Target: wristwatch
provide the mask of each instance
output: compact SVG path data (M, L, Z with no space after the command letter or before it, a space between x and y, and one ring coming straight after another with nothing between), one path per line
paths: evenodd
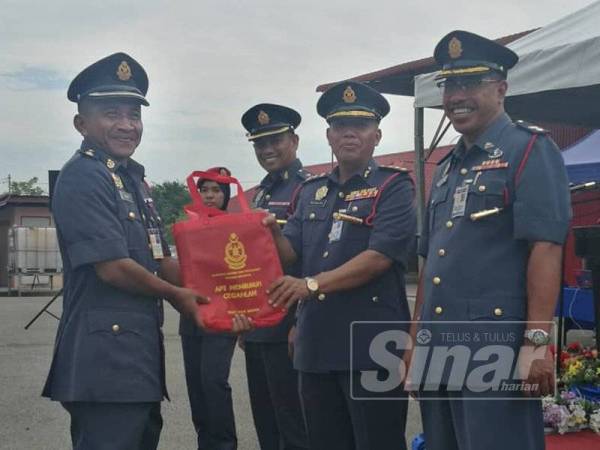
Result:
M309 291L311 295L317 295L319 292L319 285L318 281L314 278L308 277L305 278L307 288Z
M529 329L525 331L524 336L527 339L537 347L538 346L547 345L550 341L550 337L549 333L541 329Z

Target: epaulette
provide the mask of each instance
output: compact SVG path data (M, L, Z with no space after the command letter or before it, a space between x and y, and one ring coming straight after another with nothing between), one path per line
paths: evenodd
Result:
M529 133L536 134L547 134L550 132L540 127L526 122L521 120L517 120L515 123L516 126L529 132Z
M306 180L312 177L313 176L312 173L303 168L302 168L297 171L297 175L303 180Z
M304 180L303 184L306 184L320 179L324 178L328 176L328 173L324 172L322 173L317 175L313 175L308 178L305 180Z
M79 149L78 152L82 155L87 156L85 157L95 158L96 156L95 150L91 149L85 149L87 150Z
M406 173L410 173L411 171L410 169L403 167L396 166L392 165L380 165L379 168L381 169L388 170L396 172Z

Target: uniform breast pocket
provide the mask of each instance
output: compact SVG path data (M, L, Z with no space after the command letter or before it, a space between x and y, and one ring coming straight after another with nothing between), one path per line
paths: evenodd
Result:
M448 214L443 214L447 209L448 187L449 186L445 185L435 189L431 192L429 210L429 230L432 231L447 218L449 218Z
M367 224L367 220L373 211L374 202L374 198L370 198L366 199L354 200L347 205L345 215L350 216L347 220L343 220L343 232L341 238L345 241L350 242L363 241L367 244L371 230L371 226ZM356 220L351 219L356 217Z
M490 210L494 208L505 208L505 201L506 181L502 179L492 179L494 180L481 181L476 185L471 185L469 188L469 198L467 210L467 214L470 214L486 210Z
M148 248L147 232L143 223L141 215L137 207L132 203L126 203L121 206L119 212L119 218L125 230L128 248L138 250Z
M303 242L306 244L311 244L321 237L328 234L331 221L331 212L326 208L317 206L308 208L303 212L302 219L302 230Z

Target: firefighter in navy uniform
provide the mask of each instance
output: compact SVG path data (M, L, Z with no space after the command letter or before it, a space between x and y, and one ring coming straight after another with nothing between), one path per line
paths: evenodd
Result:
M307 449L308 446L298 393L297 374L293 367L290 354L292 344L288 345L288 336L295 320L295 308L291 308L282 322L274 327L258 329L244 335L240 344L245 350L246 364L249 392L253 416L261 450L278 450ZM281 226L287 221L293 200L301 183L310 176L296 155L300 137L295 132L301 120L300 114L288 107L272 104L257 104L243 114L242 123L247 132L248 139L253 145L258 162L268 172L259 185L252 200L252 207L265 209L273 213ZM299 266L289 268L285 272L299 275Z
M540 127L510 120L504 109L508 70L518 62L518 56L511 50L486 38L464 31L452 31L438 43L433 56L442 68L436 79L443 92L444 110L461 138L450 154L440 162L433 181L419 252L426 259L417 295L414 319L429 322L418 326L469 337L460 343L474 353L486 343L477 338L480 324L489 332L509 330L515 338L505 342L512 354L521 356L547 344L560 286L562 245L567 233L570 216L568 184L565 168L558 148ZM499 389L481 389L470 375L465 383L457 385L449 378L442 378L440 386L422 386L419 393L427 450L540 450L544 448L543 417L539 396L553 392L554 363L547 347L542 352L543 359L534 361L530 371L522 373L526 385L535 388L529 393L534 399L526 400L522 392L503 394ZM480 398L496 397L494 402Z
M276 306L289 306L299 301L293 366L299 371L299 385L311 450L406 449L404 433L407 407L406 397L401 386L392 387L385 395L395 400L356 399L350 386L360 386L361 371L377 368L368 353L369 342L359 342L359 350L350 358L350 328L353 321L409 321L404 275L416 230L413 183L404 169L379 166L371 157L382 136L378 123L389 111L389 104L380 93L361 83L343 82L327 90L318 101L317 112L328 121L327 137L339 166L328 174L312 178L304 183L299 193L294 213L281 232L270 217L264 221L272 230L283 264L301 263L301 277L286 275L270 286L270 301Z
M62 169L57 182L53 200L53 210L64 268L63 314L59 324L51 368L42 395L61 402L70 415L72 444L75 450L148 450L157 448L162 424L160 402L166 395L163 337L161 327L163 320L162 298L166 298L178 310L194 320L198 301L206 301L193 291L175 285L179 280L179 265L170 256L163 234L160 220L144 179L144 168L131 158L142 137L141 105L147 105L148 78L141 65L125 53L116 53L100 60L82 71L69 86L68 99L78 104L78 111L73 124L84 139L81 147ZM247 319L236 317L235 331L251 329Z

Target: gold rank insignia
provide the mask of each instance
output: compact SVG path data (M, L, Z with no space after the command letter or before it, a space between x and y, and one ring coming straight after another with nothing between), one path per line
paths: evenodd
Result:
M461 56L463 51L461 42L458 38L454 37L449 41L448 47L448 51L449 55L452 59L456 59L460 57Z
M132 76L131 69L130 67L126 61L122 61L118 67L116 73L118 78L122 81L128 81L131 77Z
M348 194L346 196L344 200L348 202L349 201L376 197L378 193L378 187L372 187L374 188L369 188L358 190L352 191Z
M124 189L124 185L119 175L112 173L112 176L115 186L120 190Z
M114 169L116 165L114 161L112 159L108 158L106 162L106 166L110 169Z
M327 195L328 191L328 187L326 186L322 186L316 191L315 195L315 199L316 201L320 201L324 199Z
M502 161L495 159L492 159L484 161L479 165L471 168L472 171L476 171L493 170L507 168L510 164L506 161Z
M356 95L351 86L349 86L344 90L343 95L343 101L346 103L354 103L356 100Z
M270 123L270 119L269 115L265 112L261 110L259 113L257 118L260 125L267 125Z

